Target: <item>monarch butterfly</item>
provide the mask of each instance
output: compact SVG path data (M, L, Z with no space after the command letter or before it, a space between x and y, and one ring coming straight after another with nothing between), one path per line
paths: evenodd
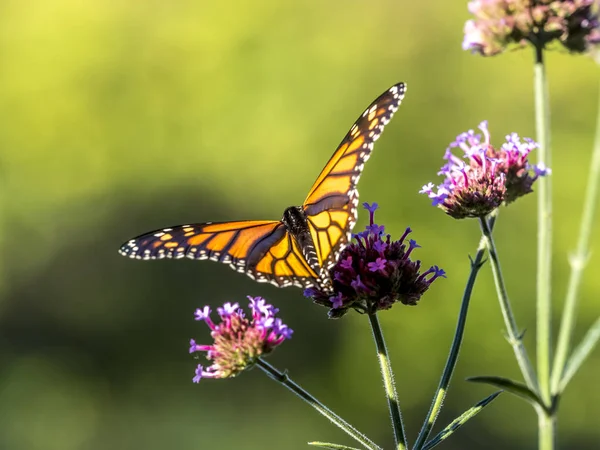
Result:
M309 287L314 285L329 286L328 269L334 265L340 253L349 241L357 218L358 193L356 186L364 166L373 149L373 144L380 136L384 128L398 108L406 91L406 83L397 83L371 103L350 129L312 186L302 206L293 206L286 209L281 220L257 220L222 222L173 226L141 235L123 244L119 251L123 255L137 259L188 258L200 260L208 259L228 264L236 271L244 273L259 282L269 282L279 287L290 286Z

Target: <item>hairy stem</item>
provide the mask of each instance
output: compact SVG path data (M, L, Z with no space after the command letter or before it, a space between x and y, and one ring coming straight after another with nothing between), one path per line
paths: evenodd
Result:
M283 385L311 406L367 449L372 450L381 450L381 448L363 434L324 405L300 386L289 378L285 372L281 372L267 362L263 359L258 359L257 366L267 374L272 379Z
M490 257L490 261L502 314L507 332L508 340L512 347L515 354L518 365L529 388L539 394L539 389L535 373L522 340L522 334L519 330L512 309L504 281L495 245L490 228L487 222L484 218L480 218L480 224L482 232Z
M407 445L401 413L394 381L393 373L391 367L391 363L385 343L382 330L376 313L372 313L368 315L377 349L377 354L383 380L385 391L394 432L396 448L398 450L407 450Z

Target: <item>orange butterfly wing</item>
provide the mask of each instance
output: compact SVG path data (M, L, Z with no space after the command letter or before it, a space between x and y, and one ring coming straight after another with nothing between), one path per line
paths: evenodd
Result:
M123 255L137 259L188 258L202 260L208 259L228 264L236 271L248 274L252 278L260 282L270 282L278 286L295 285L305 287L314 284L315 273L306 263L298 246L286 230L281 221L235 221L229 222L183 225L157 230L132 239L123 245L119 251Z
M351 231L357 219L358 192L356 188L365 163L371 155L374 143L382 133L384 128L398 108L405 94L406 88L405 83L397 83L374 100L354 124L324 168L313 185L303 205L308 221L310 230L321 267L326 270L335 263L341 251L351 238Z

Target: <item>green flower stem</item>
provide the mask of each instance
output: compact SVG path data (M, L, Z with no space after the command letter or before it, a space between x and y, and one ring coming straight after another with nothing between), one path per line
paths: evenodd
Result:
M382 330L376 312L368 315L377 349L378 357L383 380L394 432L396 447L397 450L407 450L407 445L403 423L392 371L390 360L385 343Z
M267 362L263 359L259 358L256 365L268 375L272 379L282 384L328 419L367 449L374 450L381 450L381 448L359 431L328 408L297 384L290 379L285 372L281 372Z
M539 429L538 448L540 450L550 450L555 448L555 440L556 420L554 414L549 414L538 408L538 431Z
M600 184L600 95L599 101L595 140L588 178L588 183L584 203L577 246L575 254L570 257L571 270L563 312L555 357L552 372L551 385L553 394L558 394L559 387L570 348L573 330L575 325L579 288L583 271L588 261L589 238L592 231Z
M550 379L551 351L551 313L551 284L552 250L552 177L546 176L539 179L537 185L538 197L537 282L536 321L537 367L541 397L548 406L551 402ZM539 146L538 153L538 162L542 163L547 167L551 167L550 117L549 96L544 63L542 44L537 44L535 48L534 86L536 133Z
M420 431L414 446L412 450L419 450L425 445L437 418L441 410L457 361L463 338L471 295L480 268L481 268L486 246L484 238L482 237L478 246L476 255L474 260L471 260L471 269L463 295L454 337L443 373L428 414ZM496 210L489 219L490 229L493 229L496 217Z
M552 335L551 330L552 314L551 281L552 259L552 176L540 177L538 184L538 214L536 304L536 348L539 390L540 396L548 408L551 404L551 375L550 370L552 354ZM543 44L538 41L535 45L534 85L536 131L538 146L538 162L548 167L552 167L550 133L550 116L549 95L545 69ZM552 450L555 446L555 415L549 415L542 408L538 408L538 450Z
M538 383L532 366L522 340L522 334L518 329L510 303L504 282L496 249L490 228L485 218L480 218L480 224L482 232L490 258L490 261L502 314L504 319L508 339L513 348L518 363L526 383L534 392L539 393Z

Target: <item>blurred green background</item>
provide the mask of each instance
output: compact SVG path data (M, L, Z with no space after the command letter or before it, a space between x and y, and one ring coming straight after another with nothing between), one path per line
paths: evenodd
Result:
M532 53L528 50L486 59L461 51L462 27L467 17L466 2L344 1L287 3L273 0L208 2L41 0L0 2L0 176L2 192L0 299L0 448L9 450L274 448L301 449L309 439L354 443L290 393L255 370L232 380L203 380L198 386L191 383L196 362L188 355L189 338L208 343L207 329L192 319L195 307L245 300L245 294L261 295L277 305L295 335L268 359L382 445L391 446L389 421L367 319L352 313L338 321L326 320L326 310L303 298L300 289L258 284L220 264L188 261L137 262L117 255L119 244L137 234L173 224L234 219L279 218L286 206L298 204L348 128L370 101L396 81L408 82L406 100L378 143L359 185L362 201L379 201L378 219L396 237L410 224L424 265L440 264L449 274L426 294L417 308L398 306L381 315L411 442L428 408L450 345L463 287L479 236L476 221L452 221L416 192L436 176L445 147L457 134L488 118L493 142L500 143L510 131L534 137L532 102ZM552 94L555 198L554 297L557 324L568 274L567 254L574 246L595 123L598 69L591 59L553 52L547 60ZM440 427L493 390L463 381L469 375L519 376L510 346L503 340L503 326L488 267L484 268L476 286L463 347ZM502 213L495 234L513 304L533 359L536 198L532 194ZM448 441L444 448L535 448L536 416L528 405L505 394ZM600 355L597 351L571 384L561 405L559 428L562 449L600 448L598 375ZM598 234L593 235L594 252L584 281L576 341L597 316L600 292Z

